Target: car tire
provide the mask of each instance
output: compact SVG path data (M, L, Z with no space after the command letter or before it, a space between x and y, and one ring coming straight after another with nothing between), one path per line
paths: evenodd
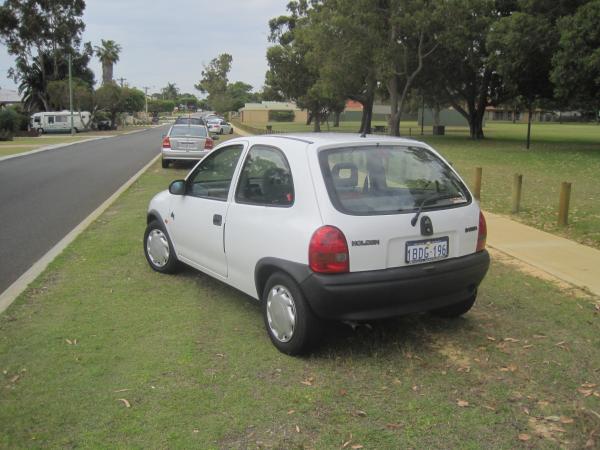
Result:
M176 256L172 243L163 224L155 219L150 222L147 226L144 235L143 246L145 256L151 268L158 272L168 274L175 273L179 268L180 264Z
M313 312L297 284L288 274L277 272L270 276L266 283L263 293L262 300L263 317L266 328L272 343L281 352L290 355L299 355L308 352L318 342L323 330L321 320Z
M233 126L232 128L231 126L229 133L229 134L233 134L234 132Z
M447 318L455 318L463 315L469 311L473 306L475 302L477 295L477 291L475 291L470 297L465 300L461 302L457 303L431 311L432 314L440 317Z
M223 129L221 128L219 132L220 135L223 135Z
M169 167L170 160L162 158L161 161L162 168L165 169Z
M44 132L43 128L38 128L37 131L39 135L40 133L40 135L44 133Z

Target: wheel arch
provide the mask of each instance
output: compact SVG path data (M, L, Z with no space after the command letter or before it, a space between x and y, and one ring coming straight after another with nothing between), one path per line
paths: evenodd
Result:
M267 281L272 274L276 272L281 272L286 274L292 278L301 289L302 282L311 275L311 272L307 265L272 257L266 257L257 262L254 275L258 300L262 301L262 295Z
M147 219L146 223L148 224L154 220L156 220L160 222L162 224L164 224L164 222L160 214L155 210L150 210L147 214Z

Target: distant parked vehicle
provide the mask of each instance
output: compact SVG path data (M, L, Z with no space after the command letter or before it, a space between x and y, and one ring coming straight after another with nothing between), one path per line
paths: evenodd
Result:
M209 132L217 134L233 134L233 129L232 125L223 119L219 118L211 118L207 120L207 125Z
M172 160L200 160L205 156L213 149L214 143L213 138L211 138L205 125L191 125L175 124L170 128L168 133L163 137L162 144L162 167L167 168Z
M97 130L111 130L112 128L111 121L109 120L101 120L97 122L96 125Z
M37 130L41 134L51 132L69 132L71 129L71 113L67 110L62 111L52 112L41 112L32 114L30 125L31 129ZM86 125L90 123L91 118L91 114L86 111L73 113L73 126L76 133L85 129L86 129Z

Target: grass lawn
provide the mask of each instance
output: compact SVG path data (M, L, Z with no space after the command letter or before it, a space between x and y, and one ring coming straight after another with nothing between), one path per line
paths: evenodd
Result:
M479 141L471 141L465 128L450 128L446 136L420 136L420 129L415 122L402 122L402 133L408 136L410 127L413 138L424 140L432 145L451 161L468 183L473 183L476 167L483 167L482 188L482 207L493 212L509 215L511 210L511 192L514 173L523 174L523 189L520 213L512 218L527 224L577 241L600 249L600 184L597 179L600 172L600 126L593 124L575 124L535 123L532 127L532 146L530 150L525 149L526 124L488 122L485 129L486 139ZM569 224L566 228L558 227L557 220L560 185L562 181L572 182ZM300 124L272 123L275 131L308 131L310 127ZM342 131L356 132L359 126L356 122L343 124ZM264 129L264 124L253 124L258 128ZM431 127L425 132L431 134Z
M479 302L467 316L451 322L420 314L359 327L355 332L344 324L332 324L321 349L307 358L291 358L278 353L268 340L257 304L244 295L191 269L170 277L150 270L141 251L148 199L188 170L180 168L163 170L157 163L74 242L0 318L0 448L85 447L186 448L390 448L580 448L600 444L600 299L580 296L524 274L495 260L480 290Z
M96 137L118 135L128 133L132 131L145 129L143 127L128 127L117 130L81 132L75 135L55 133L42 135L37 137L16 137L11 141L0 141L0 157L27 152L39 148L51 145L76 142Z

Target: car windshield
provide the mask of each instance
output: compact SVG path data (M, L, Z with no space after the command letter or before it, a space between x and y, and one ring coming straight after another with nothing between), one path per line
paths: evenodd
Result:
M204 123L203 119L199 118L187 117L179 117L178 119L177 117L175 124L183 124L200 125L204 125Z
M335 207L342 212L356 215L389 214L415 211L422 207L424 209L459 206L470 202L471 198L467 189L450 167L432 152L424 148L405 146L367 146L361 147L330 149L319 152L319 160L330 198Z
M170 137L206 137L207 135L206 128L203 126L194 126L182 125L180 126L173 126L170 133Z

